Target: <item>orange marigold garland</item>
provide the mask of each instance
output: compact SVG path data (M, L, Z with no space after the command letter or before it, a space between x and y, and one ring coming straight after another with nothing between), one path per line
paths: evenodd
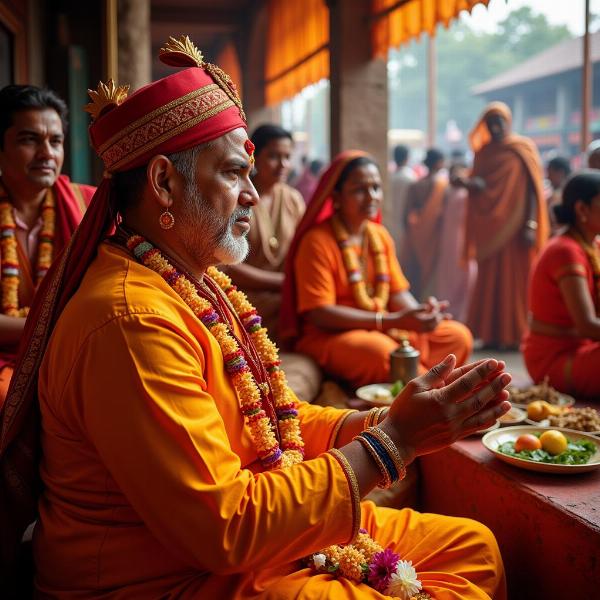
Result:
M1 200L0 205L0 245L1 259L0 263L2 294L2 313L8 316L19 317L26 317L29 311L29 307L19 307L18 292L20 281L20 269L17 250L17 242L15 234L16 228L12 204L6 200ZM42 226L38 238L38 257L36 273L36 287L41 282L50 267L53 258L55 227L55 209L54 196L51 190L48 190L41 207Z
M284 468L303 461L304 445L301 435L295 400L290 393L284 373L280 368L280 363L276 346L270 341L257 313L244 294L235 288L228 277L213 267L206 272L225 293L249 334L268 373L269 383L258 384L247 363L243 351L229 329L229 324L222 321L210 302L199 295L193 283L184 275L175 269L160 252L141 236L133 235L127 240L127 246L142 263L162 276L192 310L216 339L221 349L227 370L240 401L242 409L261 463L268 469ZM269 390L260 388L270 384L273 394L277 423L272 423L262 406L262 396L267 396ZM281 440L281 448L276 436L274 427L278 428Z
M361 269L357 253L350 243L348 232L337 215L334 215L331 220L333 230L339 247L341 251L349 282L356 302L359 308L370 311L382 312L386 308L389 298L390 278L387 258L384 246L376 227L372 222L367 222L366 227L367 250L373 254L375 266L375 291L372 297L368 293Z

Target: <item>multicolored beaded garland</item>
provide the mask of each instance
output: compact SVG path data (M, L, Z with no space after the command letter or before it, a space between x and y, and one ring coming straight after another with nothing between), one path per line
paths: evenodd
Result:
M241 403L241 408L261 462L265 469L284 468L303 461L304 445L301 435L295 400L290 393L284 373L281 369L277 348L269 338L259 316L244 294L233 285L229 277L211 266L206 273L223 291L246 329L268 374L269 382L257 382L235 337L230 333L229 324L223 321L210 302L199 295L193 283L167 261L160 251L141 236L133 235L127 241L127 247L141 263L161 275L192 310L216 339L221 349L227 370ZM272 423L262 406L262 399L267 397L269 386L273 394L277 423ZM278 429L281 441L281 447L277 440L274 428Z
M390 279L387 257L385 253L385 249L376 226L372 222L367 222L365 233L367 241L367 250L373 254L375 269L375 290L372 298L368 293L361 269L359 260L356 252L349 240L349 233L336 214L331 219L332 226L336 240L341 251L349 282L351 286L354 298L359 308L364 310L380 312L385 310L389 299Z
M13 213L13 206L8 200L1 200L0 205L0 247L1 257L0 264L2 293L1 306L3 314L14 317L26 317L29 311L29 307L19 307L18 293L21 275L17 249L16 230L16 225ZM49 189L41 205L42 226L38 238L38 255L35 286L39 284L46 274L51 265L53 257L55 228L55 205L53 191ZM4 196L4 192L0 187L0 194Z

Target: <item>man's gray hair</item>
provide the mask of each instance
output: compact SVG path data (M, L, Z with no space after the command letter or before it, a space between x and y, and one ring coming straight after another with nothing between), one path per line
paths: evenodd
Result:
M202 151L211 146L212 142L207 142L185 150L168 155L169 160L172 162L176 170L184 177L187 187L194 185L195 181L195 170L198 157Z

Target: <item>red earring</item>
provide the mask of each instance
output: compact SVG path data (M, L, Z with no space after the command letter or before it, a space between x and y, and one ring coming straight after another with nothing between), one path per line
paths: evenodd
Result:
M159 224L162 229L165 230L171 229L174 225L175 221L173 214L169 211L169 207L159 216Z

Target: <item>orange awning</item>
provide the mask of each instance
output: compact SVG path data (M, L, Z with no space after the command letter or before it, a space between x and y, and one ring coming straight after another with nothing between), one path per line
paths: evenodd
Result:
M300 2L285 0L269 0L268 15L267 49L265 66L266 94L266 105L275 104L293 96L307 86L329 76L329 13L324 0L304 0Z
M488 5L489 0L372 0L372 17L374 21L372 29L372 51L374 57L386 59L389 48L397 47L422 33L434 34L437 24L442 23L446 28L455 17L463 10L471 11L476 4Z

